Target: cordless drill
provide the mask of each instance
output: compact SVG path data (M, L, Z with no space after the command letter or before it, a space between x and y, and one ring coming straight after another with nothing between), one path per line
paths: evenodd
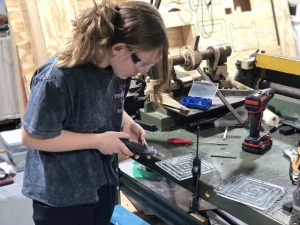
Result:
M272 137L267 133L260 132L261 128L261 124L263 115L263 111L266 109L267 105L270 100L274 95L274 90L270 88L256 91L245 98L245 108L247 109L250 120L250 133L245 139L242 145L242 149L245 151L258 154L262 154L271 148L272 144Z

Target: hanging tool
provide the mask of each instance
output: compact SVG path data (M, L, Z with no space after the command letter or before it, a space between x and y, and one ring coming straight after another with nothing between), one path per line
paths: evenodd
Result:
M197 142L196 155L193 161L192 171L193 183L194 187L195 185L195 192L194 192L192 200L190 210L191 208L191 212L195 212L194 213L199 211L199 197L200 199L199 192L199 181L201 173L201 160L199 157L199 142L200 128L198 125L197 132Z
M242 145L242 149L245 151L258 154L262 154L266 151L270 149L272 145L272 138L269 133L260 132L261 128L261 124L263 115L263 112L266 108L269 101L273 98L274 94L274 90L270 88L267 89L259 90L247 96L245 100L245 108L247 109L250 119L250 133L245 139Z

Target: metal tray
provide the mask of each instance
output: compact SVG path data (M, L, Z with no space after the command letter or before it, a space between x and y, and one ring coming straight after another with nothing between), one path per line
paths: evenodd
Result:
M235 177L225 184L222 185L215 190L217 194L226 198L263 210L268 210L276 201L283 197L286 193L286 189L282 187L266 182L246 176L242 174Z
M192 177L192 173L191 173L193 162L195 155L191 153L184 155L157 162L155 164L168 173L174 177L179 181L187 179ZM201 161L201 174L205 174L213 171L216 170L216 167L206 161L202 160Z

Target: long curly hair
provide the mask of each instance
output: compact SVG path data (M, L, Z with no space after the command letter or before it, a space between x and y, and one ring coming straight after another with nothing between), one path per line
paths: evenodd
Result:
M160 49L161 53L161 59L158 66L158 73L159 85L155 87L154 94L158 94L155 99L160 100L160 92L164 91L165 87L170 82L170 78L168 68L168 51L169 45L166 30L161 16L156 8L149 4L141 1L131 1L120 4L114 3L108 0L104 0L99 4L93 0L94 4L92 8L85 9L73 22L73 30L72 37L67 43L65 49L58 53L57 62L57 67L73 67L77 65L94 62L95 58L100 59L104 57L106 50L116 43L125 43L129 50L134 51L134 50L147 51L156 49Z

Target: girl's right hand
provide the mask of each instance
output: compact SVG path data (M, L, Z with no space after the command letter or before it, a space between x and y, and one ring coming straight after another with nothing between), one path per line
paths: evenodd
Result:
M120 139L121 138L129 138L128 134L124 132L117 132L109 131L103 133L97 134L94 136L93 141L95 144L95 148L99 150L102 154L107 155L111 155L115 153L118 154L128 156L133 156L133 154Z

